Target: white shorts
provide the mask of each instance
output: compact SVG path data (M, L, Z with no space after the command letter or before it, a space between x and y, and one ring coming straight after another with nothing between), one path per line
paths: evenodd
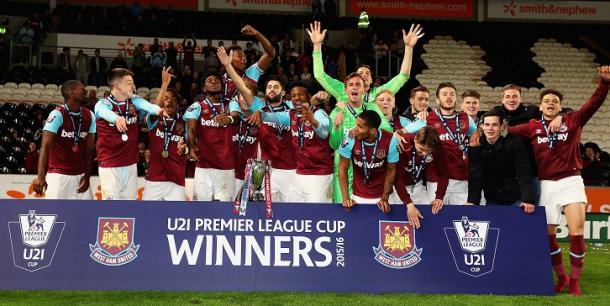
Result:
M66 199L89 200L93 199L91 187L86 191L82 193L77 192L81 179L85 174L73 175L67 175L56 173L48 173L46 177L47 187L45 194L45 199Z
M332 203L332 180L333 176L332 174L324 175L305 175L297 174L289 191L287 201L294 203Z
M177 184L173 182L163 181L164 182L151 181L145 180L145 186L142 200L151 201L185 201L186 199L185 187Z
M137 168L136 164L132 164L132 165L120 167L110 167L106 168L102 167L99 168L99 176L103 201L104 200L136 200L137 198L138 183Z
M468 195L468 180L459 180L449 179L447 190L443 202L446 205L464 205L467 203ZM436 194L438 183L434 182L427 182L427 189L428 195L430 202L434 199L436 199Z
M232 202L234 198L233 197L235 186L235 177L233 169L225 170L206 168L202 168L196 167L195 172L193 186L193 201L208 201L217 200L227 202Z
M296 179L296 170L292 169L292 170L279 169L271 168L271 184L272 202L287 202L288 196L290 190L292 185Z
M362 204L377 205L381 198L365 198L357 196L352 194L351 199L355 201L357 205L358 204Z
M558 225L560 222L563 206L574 203L587 203L587 197L585 191L585 187L581 176L571 176L556 181L548 180L540 180L541 188L540 205L545 207L547 223L548 224Z
M415 186L412 193L411 186L406 186L406 190L409 194L414 204L421 205L427 205L432 204L428 197L428 194L426 188L420 180ZM394 185L393 193L389 197L390 204L401 204L403 203L400 199Z

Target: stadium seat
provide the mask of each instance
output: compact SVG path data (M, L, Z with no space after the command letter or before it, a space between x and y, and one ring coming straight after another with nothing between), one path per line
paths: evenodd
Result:
M29 89L31 88L31 84L27 83L19 83L18 86L18 88L22 88Z
M16 83L12 82L8 82L4 84L4 87L7 88L12 88L17 89L18 87Z
M47 84L46 86L45 84L45 89L50 89L57 90L58 88L59 87L55 84Z
M45 88L45 86L43 84L39 83L34 83L33 85L32 83L31 89L35 89L44 90Z
M88 93L90 90L96 90L97 92L97 87L95 86L88 85L90 86L86 86L85 89Z

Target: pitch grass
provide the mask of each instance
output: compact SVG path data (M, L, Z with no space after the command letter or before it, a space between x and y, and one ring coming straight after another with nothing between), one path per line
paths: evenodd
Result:
M583 296L573 297L563 293L553 297L539 296L459 295L397 294L363 294L305 293L289 292L285 293L265 292L252 293L230 292L213 292L209 293L191 292L172 292L94 291L0 291L0 305L112 305L248 305L388 305L462 305L467 306L482 305L486 306L507 305L610 305L610 245L598 246L588 243L585 267L582 280ZM566 244L562 244L566 266L569 270L569 259L566 251L570 247Z

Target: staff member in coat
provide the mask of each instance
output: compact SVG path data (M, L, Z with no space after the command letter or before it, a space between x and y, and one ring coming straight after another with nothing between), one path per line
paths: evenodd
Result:
M481 198L481 190L483 190L488 205L508 205L522 207L527 214L535 211L535 197L532 186L532 175L528 158L528 154L522 142L517 136L509 134L505 136L501 135L502 122L504 118L500 112L493 110L486 113L481 119L484 136L479 147L472 147L469 151L469 185L468 203L478 205Z

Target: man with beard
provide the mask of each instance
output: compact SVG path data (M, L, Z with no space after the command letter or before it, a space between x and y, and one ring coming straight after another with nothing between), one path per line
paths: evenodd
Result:
M540 94L540 109L542 116L538 119L533 119L526 123L509 128L509 132L527 138L534 150L541 188L540 205L545 207L551 254L551 261L558 279L554 292L562 292L565 287L569 285L570 295L581 296L580 275L583 269L586 245L584 241L585 207L587 200L584 184L581 176L582 162L579 149L579 145L583 127L601 107L606 98L610 84L610 66L603 66L598 68L598 73L601 80L593 95L578 110L563 115L562 122L557 133L551 131L549 127L550 122L557 118L562 108L563 93L553 89L545 89ZM566 216L570 238L570 252L571 274L568 279L563 263L561 249L556 239L556 229L560 223L562 212Z
M102 199L109 200L137 200L137 164L139 160L138 143L139 126L138 121L138 111L158 115L166 115L166 111L158 106L147 101L136 95L132 72L122 68L117 68L110 71L108 78L108 82L112 87L110 95L106 98L101 98L95 106L96 124L98 129L97 152Z
M441 141L448 168L449 179L447 191L444 198L444 204L462 205L466 203L468 195L468 171L467 152L468 148L467 137L471 136L476 129L473 119L464 112L456 112L455 108L457 100L456 88L451 82L446 82L438 85L436 92L436 100L440 108L428 114L426 121L420 120L414 121L406 127L407 132L412 134L427 125L436 129L440 136ZM436 199L436 192L438 185L438 175L433 167L427 171L427 188L429 199Z
M428 113L432 112L432 109L428 107L429 99L429 90L424 86L421 85L414 88L410 91L410 96L409 100L411 105L403 112L403 116L411 122L417 120L418 118L425 119Z
M149 138L150 160L146 174L146 182L143 196L143 200L157 201L161 200L170 201L186 201L185 187L186 167L187 160L185 152L186 146L184 141L185 129L185 123L178 111L177 93L168 87L172 77L167 67L162 70L162 85L157 97L156 103L167 111L168 118L155 116L150 114L146 116Z
M332 151L327 141L328 137L329 119L323 109L310 106L309 102L311 97L308 87L305 83L292 83L290 91L292 102L296 108L282 111L262 111L262 120L291 128L288 135L292 141L291 145L296 155L292 155L296 162L296 176L288 192L287 202L300 202L323 203L330 202L330 190L333 170L332 159ZM236 79L236 87L250 106L250 111L258 111L267 107L266 103L249 91L245 82L241 79ZM230 75L237 75L228 61L230 57L221 47L217 53ZM267 137L275 137L275 135L267 135Z
M44 191L46 199L92 199L92 194L90 188L90 179L92 167L96 128L95 115L86 108L80 106L85 99L86 92L84 86L80 81L71 80L63 83L61 91L66 103L51 112L43 129L43 136L38 165L38 175L33 182L33 188L36 194L41 195Z
M233 196L235 180L232 137L234 118L229 115L228 106L221 99L222 78L216 74L208 74L203 80L204 94L203 99L192 104L187 110L183 118L188 124L188 135L187 139L190 159L197 161L197 166L195 171L193 187L193 200L208 201L214 200L231 201Z
M266 37L250 25L246 25L240 30L244 35L255 37L263 47L265 52L258 61L246 69L247 59L241 47L237 45L228 48L227 53L232 54L231 64L239 77L251 83L256 84L261 76L274 58L276 54L276 50L275 49ZM227 106L231 99L236 99L237 91L233 80L226 72L223 76L223 85L221 95L222 100Z

